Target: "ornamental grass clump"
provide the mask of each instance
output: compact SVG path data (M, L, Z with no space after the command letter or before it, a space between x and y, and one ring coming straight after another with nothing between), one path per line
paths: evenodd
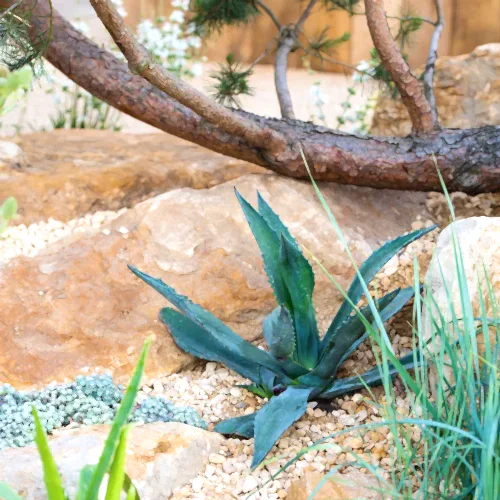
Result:
M269 350L265 351L244 340L210 313L177 292L166 284L132 267L132 271L166 298L179 310L165 308L160 311L160 320L167 325L177 345L186 352L203 359L222 363L251 381L245 388L259 396L270 400L258 412L222 422L214 428L220 433L255 438L255 449L252 466L256 467L261 462L284 431L307 411L307 401L332 398L382 382L378 367L359 376L342 379L335 377L344 360L367 338L367 328L374 320L384 322L396 314L414 295L414 288L397 289L375 301L379 316L375 318L369 306L358 309L356 305L367 290L363 282L369 283L387 262L402 249L435 228L422 229L394 239L377 250L364 262L350 287L346 297L322 339L319 334L312 299L314 284L314 276L312 268L288 230L262 197L258 194L258 210L254 209L237 191L237 197L261 251L265 266L278 306L263 322L263 334ZM415 353L410 353L397 362L411 369L415 363Z

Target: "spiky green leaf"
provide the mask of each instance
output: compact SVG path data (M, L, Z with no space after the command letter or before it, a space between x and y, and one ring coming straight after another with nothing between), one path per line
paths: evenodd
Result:
M181 348L202 359L217 360L209 356L238 356L238 362L242 367L243 359L247 358L246 376L255 382L259 382L254 375L248 376L255 371L250 365L256 363L267 368L275 373L285 375L284 371L278 362L267 352L259 349L243 339L212 314L176 291L161 280L152 277L129 265L131 271L157 291L182 312L184 316L210 334L209 340L202 342L202 336L200 331L190 328L199 340L196 345L189 340L189 336L182 333L182 328L176 327L176 322L183 322L187 325L182 319L171 313L169 308L163 309L160 313L160 319L168 325L176 329L175 340ZM173 324L169 325L170 318L175 318ZM214 349L210 349L213 344Z
M349 317L337 331L332 340L330 348L317 367L312 373L320 377L327 378L335 375L339 367L345 360L366 338L367 334L365 328L365 324L359 316L359 315ZM397 313L414 296L414 289L411 287L404 289L391 292L377 302L382 308L379 314L381 322L385 322ZM373 321L373 313L368 306L359 311L369 323Z
M360 390L368 386L374 386L382 384L383 375L380 367L376 367L368 371L361 375L342 379L337 379L327 388L321 394L321 398L329 399L340 396L344 394ZM399 359L402 366L408 370L413 368L422 361L421 355L419 351L414 351ZM389 375L394 376L399 373L400 367L396 368L393 364L389 363Z
M359 268L359 275L356 275L348 291L348 296L353 303L357 304L363 294L363 289L362 280L366 283L370 283L374 277L391 258L408 245L438 227L435 225L430 227L415 231L408 234L400 236L386 243L372 254ZM340 308L323 339L322 343L322 347L330 344L332 338L337 330L349 316L353 309L350 303L345 299Z
M256 416L258 412L254 412L254 413L247 415L226 420L221 422L215 426L214 430L220 434L229 435L236 435L247 438L252 438L254 435L254 424Z
M254 445L255 449L252 464L252 468L257 467L262 461L286 429L301 417L307 411L307 401L313 388L304 388L288 387L284 392L279 395L274 397L256 414L254 425Z
M283 269L282 274L291 298L294 324L296 336L296 359L304 367L311 369L317 364L320 342L312 299L314 284L314 273L309 263L296 247L283 235L281 235L280 246L280 263Z
M42 463L47 496L48 500L65 500L66 496L62 484L62 480L52 454L49 447L47 439L38 415L36 408L33 405L32 413L35 423L35 441Z
M126 451L128 433L129 433L133 425L127 425L121 430L118 447L117 448L111 465L106 493L105 500L120 500L122 491L124 487L125 475Z
M260 249L270 284L273 289L278 303L292 312L292 305L290 296L281 272L280 257L280 240L278 235L261 215L235 190L236 195L253 234Z
M265 318L263 325L263 334L270 351L275 358L285 358L293 354L295 347L295 332L293 323L290 314L286 308L280 306Z

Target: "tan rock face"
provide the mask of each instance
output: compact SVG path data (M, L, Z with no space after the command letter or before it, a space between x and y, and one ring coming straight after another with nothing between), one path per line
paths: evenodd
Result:
M221 435L179 423L155 423L133 427L128 438L126 470L136 486L141 497L147 500L162 500L169 497L174 489L183 486L200 474L208 462L209 455L218 451L224 440ZM97 463L110 427L102 425L62 431L50 440L49 444L62 477L66 491L71 499L75 497L80 471L84 465ZM0 478L12 487L26 500L46 499L41 463L35 445L22 448L10 448L0 452Z
M123 207L130 207L147 198L180 187L207 188L249 173L265 173L264 169L242 161L228 158L165 134L136 135L107 131L83 130L60 130L47 133L36 133L19 137L17 141L24 153L24 160L20 163L21 156L4 161L0 144L0 200L14 195L19 202L20 214L19 222L30 223L51 217L65 221L99 210L117 210ZM15 144L9 143L12 147L19 149Z
M440 57L436 62L435 85L435 92L440 122L443 126L453 128L471 128L486 125L500 125L500 43L478 46L471 54L459 56ZM407 136L411 131L411 124L406 110L402 104L401 99L394 99L388 95L382 95L377 102L372 124L371 133L375 135L386 136Z
M328 480L314 496L315 500L345 500L354 499L358 500L381 499L386 498L381 494L375 490L381 487L373 477L357 472L344 473L346 474L337 473ZM287 500L307 500L324 477L321 473L307 471L303 478L293 482L289 489L288 493Z
M190 365L193 359L179 350L157 319L160 308L167 305L166 300L127 270L127 264L131 264L152 275L158 277L209 310L249 341L259 338L263 319L276 305L264 271L260 254L233 191L233 185L254 204L258 189L281 216L292 232L345 288L355 273L309 183L266 175L241 177L235 181L206 190L185 189L172 191L140 204L109 224L103 232L81 238L64 240L35 257L18 258L0 268L0 346L0 381L8 382L16 387L39 386L90 370L109 369L118 381L128 380L145 338L152 334L155 338L146 369L148 377L172 373ZM321 187L345 234L356 259L360 262L385 241L409 230L417 215L425 211L425 194L375 190L330 184ZM320 270L316 269L315 303L321 327L327 326L340 302L340 295Z
M500 218L480 217L473 217L455 222L442 231L437 240L435 252L425 279L433 298L434 305L423 309L424 340L433 339L429 346L431 352L439 353L440 337L444 332L454 336L452 327L440 328L438 336L434 323L451 325L453 317L449 304L449 296L452 296L453 308L458 319L463 317L458 276L455 267L455 250L453 242L453 231L461 251L472 311L474 317L481 317L481 299L483 299L487 317L495 318L494 306L489 299L487 289L487 281L492 285L497 302L500 303L500 230ZM483 335L478 332L477 339L479 354L484 353ZM431 365L431 374L433 390L437 380L437 376ZM490 335L490 342L493 346L497 337L492 328ZM447 370L448 381L453 382L452 371Z
M21 148L16 144L12 142L4 141L0 141L0 176L3 177L3 173L13 169L18 169L25 166L26 162L26 158ZM6 199L8 196L5 196Z

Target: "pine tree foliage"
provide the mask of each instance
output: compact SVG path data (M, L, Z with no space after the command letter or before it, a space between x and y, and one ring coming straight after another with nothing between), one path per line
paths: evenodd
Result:
M254 2L250 0L194 0L191 5L191 9L194 15L192 21L198 32L210 33L214 31L220 31L225 25L234 25L246 23L252 19L258 12Z
M241 65L236 62L232 54L228 54L225 63L220 65L220 70L212 73L211 77L217 81L212 88L212 94L215 100L222 104L232 107L241 108L239 96L244 95L253 95L253 89L249 86L248 79L252 73L252 69L243 70Z
M44 33L38 33L35 40L32 40L29 33L30 25L31 11L21 13L19 10L22 2L18 2L9 8L5 9L0 9L0 62L10 70L14 71L28 64L32 65L39 60L45 50L51 34L50 32Z

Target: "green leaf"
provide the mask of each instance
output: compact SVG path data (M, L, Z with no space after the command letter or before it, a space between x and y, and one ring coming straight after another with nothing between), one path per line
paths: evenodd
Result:
M46 490L48 500L65 500L66 496L62 485L62 481L54 459L49 447L47 439L38 415L36 408L33 405L32 409L32 413L35 423L35 440L42 463L43 467Z
M256 414L254 425L254 443L255 449L252 464L252 469L256 468L263 460L279 438L286 430L306 412L308 398L313 388L304 388L288 387L284 392L279 395L274 397Z
M123 398L105 443L103 451L95 468L86 494L86 500L95 500L98 496L100 487L104 477L108 470L118 445L122 429L126 424L133 409L136 396L139 390L139 386L144 370L145 363L150 344L152 339L147 339L142 350L140 357L130 381L129 385Z
M312 373L313 374L323 378L327 378L335 375L339 367L351 353L355 351L360 344L365 340L367 335L364 324L359 315L349 317L337 331L332 340L330 349ZM401 290L399 289L386 295L378 301L378 305L383 308L379 314L380 319L382 323L386 321L396 314L414 295L414 289L411 287ZM360 311L367 321L372 322L374 317L369 305Z
M261 252L269 282L274 291L276 297L279 304L286 307L290 311L292 311L291 299L283 277L281 272L280 257L280 240L278 235L270 226L263 216L261 215L235 190L236 195Z
M335 380L332 385L324 390L319 397L328 399L340 396L344 394L360 390L368 386L380 385L382 383L383 375L379 366L377 366L361 375L342 379ZM413 351L398 360L404 368L411 369L422 362L420 351ZM397 375L399 371L393 364L389 363L389 376ZM414 362L416 358L417 363Z
M280 242L280 263L283 269L282 274L291 298L294 324L296 336L296 357L298 362L306 368L311 369L316 366L320 342L312 299L314 284L314 273L309 263L296 247L282 235Z
M10 486L3 482L0 482L0 498L3 500L22 500L22 499Z
M252 393L261 398L266 399L270 399L274 394L268 388L268 386L262 385L253 384L249 385L241 384L243 385L237 385L236 387L244 389Z
M76 500L82 500L86 499L87 495L88 488L92 479L93 474L96 467L96 465L86 465L81 469L79 479L78 488L76 496Z
M368 285L374 277L388 261L402 249L436 228L437 226L433 226L412 232L407 235L402 235L387 243L373 253L359 268L359 275L357 274L350 287L347 294L353 303L357 304L363 294L363 287L361 279ZM332 338L337 330L348 317L351 313L353 309L350 303L345 299L341 306L322 341L322 347L329 345Z
M1 207L1 215L5 220L9 220L13 218L17 213L18 208L18 204L16 198L12 197L8 197L4 202Z
M300 253L300 249L296 241L292 236L288 229L283 223L279 217L272 209L264 199L259 192L257 192L258 202L258 211L260 215L264 218L267 223L271 228L279 237L284 236Z
M117 447L110 470L105 500L120 500L122 490L124 485L125 477L126 450L128 434L133 426L131 425L127 425L121 430L118 447Z
M217 424L214 429L217 432L224 435L236 435L247 438L252 438L254 435L254 426L255 418L258 412L255 412L250 414L239 417L228 419Z
M167 326L177 345L183 350L199 358L222 363L234 371L260 385L260 370L261 366L271 367L281 372L282 370L277 361L267 352L259 349L235 334L235 339L222 336L218 337L208 330L197 324L189 318L171 308L163 308L160 313L160 320Z
M286 308L280 306L265 318L263 325L263 335L271 353L276 358L285 358L293 354L295 346L295 333L294 328L290 314Z

